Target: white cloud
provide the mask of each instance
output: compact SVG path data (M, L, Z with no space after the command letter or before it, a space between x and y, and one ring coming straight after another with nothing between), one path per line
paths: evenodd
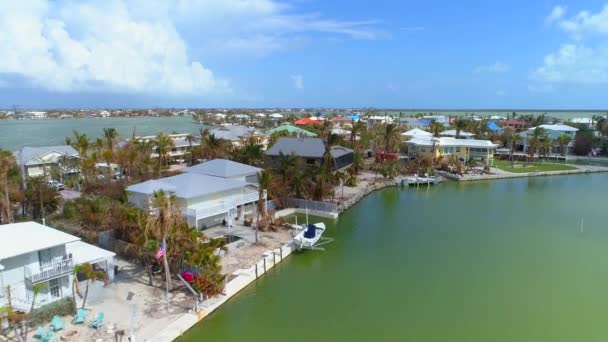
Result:
M0 2L0 42L0 54L3 58L0 68L0 74L18 74L36 86L59 92L107 90L124 92L184 95L206 94L229 89L226 82L215 78L214 73L199 63L189 58L186 44L169 20L145 21L133 17L123 1L112 1L101 3L80 3L62 7L65 3L48 3L44 1L13 2L9 0Z
M181 95L201 95L231 93L231 87L227 80L219 78L200 59L215 53L222 53L240 58L265 55L278 51L303 46L316 34L334 35L354 39L376 39L382 36L382 32L375 30L376 21L342 21L322 17L319 13L301 14L293 7L274 0L149 0L65 1L32 0L24 1L0 0L0 79L17 76L26 80L34 86L61 92L86 91L114 91L130 93Z
M551 12L545 19L545 23L546 25L550 25L555 22L561 19L564 15L567 9L563 6L559 6L559 5L553 8Z
M502 62L498 61L493 64L487 65L482 65L475 67L473 71L476 73L502 73L506 72L510 70L510 66Z
M304 80L302 75L291 75L290 77L292 82L292 86L296 89L298 90L302 90L304 87Z
M590 48L583 45L571 44L563 44L557 52L547 55L544 59L543 65L539 67L532 73L531 77L533 80L552 83L600 84L603 83L608 83L608 46L604 46L595 48Z
M528 88L532 91L547 90L552 91L553 85L562 84L572 84L589 85L608 84L608 4L595 14L588 11L582 11L569 18L563 18L563 14L556 20L558 27L570 34L571 40L560 45L558 50L545 56L541 65L531 72L530 79L538 83ZM593 40L586 39L593 36Z
M586 35L608 35L608 3L598 13L592 13L588 11L582 11L570 18L559 21L559 26L565 31L571 34L575 39L580 40Z

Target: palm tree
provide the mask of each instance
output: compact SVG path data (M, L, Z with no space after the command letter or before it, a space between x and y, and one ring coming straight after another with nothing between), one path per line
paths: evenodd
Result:
M382 138L384 143L384 153L388 153L392 152L392 148L394 145L399 143L400 141L399 131L397 126L393 124L387 124L385 127Z
M204 152L207 159L214 159L223 157L228 150L229 142L221 138L217 138L212 132L204 139L202 143Z
M357 137L360 133L365 131L365 127L363 123L360 121L355 121L353 118L352 123L350 138L350 143L351 147L353 150L357 150L357 148L358 144L356 144L357 140Z
M163 133L159 133L156 137L155 142L159 158L159 166L161 169L163 165L168 165L169 161L169 152L174 146L174 141L167 135Z
M243 146L237 153L236 158L241 162L249 165L256 166L260 166L264 159L264 152L262 146L251 141Z
M435 161L436 155L436 143L439 137L441 132L443 129L443 125L435 121L432 121L430 126L430 130L433 135L432 141L431 158L431 169L433 166Z
M560 147L560 151L562 155L562 156L566 156L567 152L566 150L567 146L571 140L571 139L568 135L564 134L560 136L557 138Z
M256 244L258 241L258 226L266 226L266 213L265 200L264 193L267 193L272 181L272 176L270 172L263 170L258 173L258 189L259 193L258 204L258 217L256 227L256 233L255 238Z
M188 134L185 138L189 145L189 156L190 158L189 165L193 165L193 153L194 155L193 146L193 141L195 141L196 140L194 136L192 134Z
M68 137L66 137L66 144L71 146L75 148L79 153L81 158L85 158L87 154L89 148L91 144L89 139L86 134L80 134L77 130L73 130L74 138L74 140Z
M118 138L118 133L115 128L103 128L103 134L106 141L106 145L108 150L112 152L113 152L115 140Z
M156 237L157 241L161 241L161 246L165 248L163 255L163 261L165 272L167 292L171 290L171 280L169 264L167 257L169 246L167 246L167 240L171 231L182 222L182 215L177 205L177 197L173 194L166 193L162 190L154 192L152 205L155 210L155 213L149 217L146 227L146 230Z
M95 281L100 280L107 282L107 276L104 272L95 270L93 266L89 263L86 263L78 265L74 266L74 270L73 272L75 277L73 286L74 292L79 292L79 287L77 278L78 274L81 274L88 279L87 280L85 292L81 308L84 310L89 290L90 283Z
M553 142L548 135L544 134L541 139L541 145L543 153L543 158L546 159L548 154L550 157L552 146L553 148Z
M5 221L10 224L13 221L12 216L11 203L9 194L10 190L10 184L9 180L12 172L14 172L18 169L15 158L11 152L9 151L0 150L0 184L4 190L4 200L0 202L0 207L5 210L4 215L0 210L0 222Z
M461 131L465 129L467 125L467 120L463 119L465 118L457 118L454 123L456 131L456 133L455 138L459 140L460 136Z

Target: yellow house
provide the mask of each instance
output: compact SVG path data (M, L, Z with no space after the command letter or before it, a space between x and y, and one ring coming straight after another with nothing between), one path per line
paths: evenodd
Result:
M497 145L488 140L460 139L445 137L436 138L428 137L416 137L407 142L408 146L408 157L416 157L417 155L428 156L433 156L433 147L434 149L434 158L445 157L454 156L464 161L473 158L484 163L493 164L493 158Z

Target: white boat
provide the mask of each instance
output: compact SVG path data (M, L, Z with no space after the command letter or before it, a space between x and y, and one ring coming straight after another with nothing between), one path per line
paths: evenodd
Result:
M294 242L299 250L304 249L314 249L315 245L321 240L322 235L325 231L326 228L324 223L320 223L310 224L305 224L301 226L296 226L297 232L294 238Z

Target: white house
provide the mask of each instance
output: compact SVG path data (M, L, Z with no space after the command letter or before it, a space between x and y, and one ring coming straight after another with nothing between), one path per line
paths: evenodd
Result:
M268 141L268 136L252 127L248 127L243 125L232 125L230 126L224 126L211 130L209 133L214 135L217 138L223 139L230 142L234 147L240 147L251 141L256 144L261 145L265 147Z
M31 308L33 297L33 288L35 284L44 284L35 301L35 308L72 295L73 270L75 265L90 263L97 269L105 271L110 281L114 279L114 253L83 242L77 237L34 222L23 222L10 224L0 225L0 306L5 306L9 304L9 294L11 305L16 309L27 311Z
M24 147L14 153L17 162L21 167L24 177L37 177L45 175L50 178L51 168L58 167L61 171L61 176L69 174L79 174L79 169L73 161L80 158L79 153L72 147L68 145L60 146L34 147Z
M172 161L182 163L186 161L186 156L190 150L190 146L194 147L200 145L200 139L193 139L190 143L187 137L191 135L187 133L180 133L178 134L170 134L166 135L173 141L173 146L168 153ZM146 142L155 141L157 138L157 136L142 136L134 138L142 142ZM156 151L151 154L151 158L158 158L159 156L158 152Z
M239 172L225 172L226 177L214 176L197 172L215 173L219 175L224 171L217 165L212 165L207 168L191 168L188 172L175 176L148 181L132 185L127 188L128 199L132 204L145 210L153 210L153 194L160 190L173 194L177 197L177 201L189 225L198 229L203 229L217 225L224 221L230 226L233 219L242 219L245 215L254 213L259 194L257 185L237 178L251 179L253 175Z

